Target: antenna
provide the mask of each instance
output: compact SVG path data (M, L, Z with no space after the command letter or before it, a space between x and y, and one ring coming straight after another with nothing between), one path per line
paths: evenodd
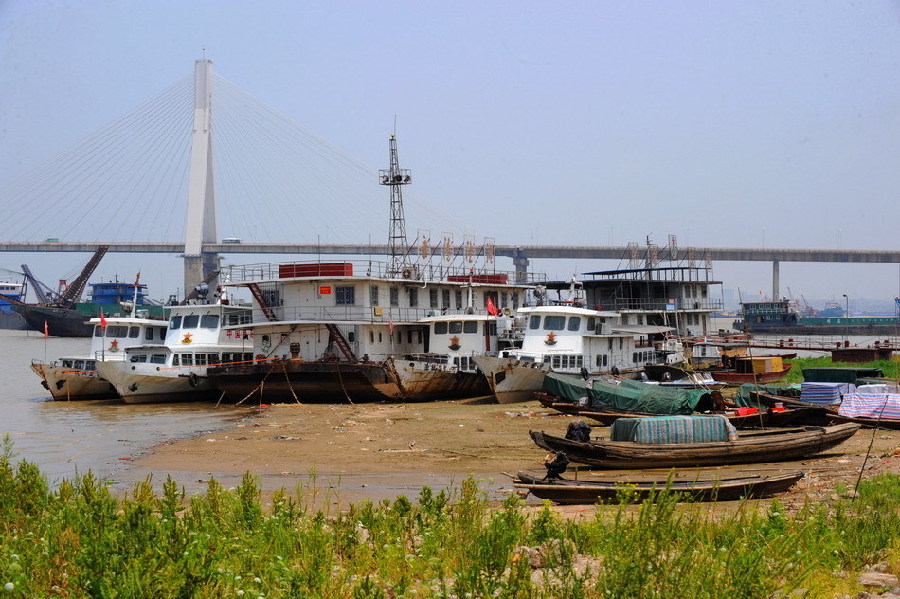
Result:
M409 169L400 169L397 151L396 133L392 133L389 140L390 169L379 171L380 184L390 186L390 221L389 240L390 262L388 270L388 276L397 276L405 272L409 272L408 249L405 227L405 221L401 187L412 182Z

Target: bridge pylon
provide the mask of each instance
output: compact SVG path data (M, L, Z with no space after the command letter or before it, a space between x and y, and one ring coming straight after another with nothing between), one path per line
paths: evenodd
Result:
M185 237L184 270L184 295L188 295L199 282L208 280L211 274L220 267L218 253L203 251L203 244L217 243L213 156L212 113L212 60L202 59L195 62L193 131L191 150Z

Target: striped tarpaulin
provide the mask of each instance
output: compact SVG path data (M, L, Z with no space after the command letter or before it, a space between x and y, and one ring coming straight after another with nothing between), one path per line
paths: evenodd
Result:
M837 404L841 402L841 396L847 393L851 393L857 391L855 385L849 383L815 382L805 382L801 384L801 391L800 400L808 402L824 404L825 405Z
M867 418L878 418L895 420L900 418L900 394L896 393L882 394L870 394L855 393L845 395L837 413L842 416L856 418L862 417Z

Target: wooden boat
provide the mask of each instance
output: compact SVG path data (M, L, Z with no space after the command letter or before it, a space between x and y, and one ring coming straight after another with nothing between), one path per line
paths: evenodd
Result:
M754 463L798 459L825 451L848 439L861 427L857 424L848 423L824 427L809 426L787 429L773 429L742 433L736 440L707 442L675 443L640 443L632 441L596 440L581 442L546 434L542 431L530 431L530 435L535 444L546 450L565 453L570 461L610 469L662 468Z
M742 412L737 410L699 414L703 416L725 416L733 426L740 429L751 427L781 427L802 424L825 424L826 422L817 417L825 411L820 407L802 407L772 408L759 411ZM605 407L585 406L560 399L547 393L539 392L536 397L543 407L569 415L590 419L604 425L609 425L619 418L636 418L659 417L659 413L631 412L609 406Z
M766 383L778 381L785 377L793 365L782 363L782 358L778 356L761 356L759 357L736 357L728 361L730 367L723 369L713 369L709 372L715 380L732 384L755 383Z
M751 475L731 478L689 479L627 480L623 481L546 479L519 472L513 483L514 488L527 490L537 498L549 500L559 504L592 504L602 501L618 502L625 498L634 503L664 491L682 494L689 501L718 501L765 497L786 491L804 476L804 472L798 471L771 476Z

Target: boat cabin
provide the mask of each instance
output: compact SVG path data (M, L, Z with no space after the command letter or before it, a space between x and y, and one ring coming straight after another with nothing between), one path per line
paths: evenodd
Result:
M498 313L511 314L522 306L528 287L511 283L508 273L486 272L448 266L417 265L405 267L400 273L392 273L386 264L373 262L299 263L235 266L228 271L229 284L249 287L254 298L253 319L248 328L252 330L253 352L257 357L315 361L382 361L390 356L432 353L445 354L454 335L467 344L471 335L474 347L485 348L484 337L496 337L495 325L485 319L490 306ZM447 317L445 333L440 317ZM480 314L482 318L467 318Z

